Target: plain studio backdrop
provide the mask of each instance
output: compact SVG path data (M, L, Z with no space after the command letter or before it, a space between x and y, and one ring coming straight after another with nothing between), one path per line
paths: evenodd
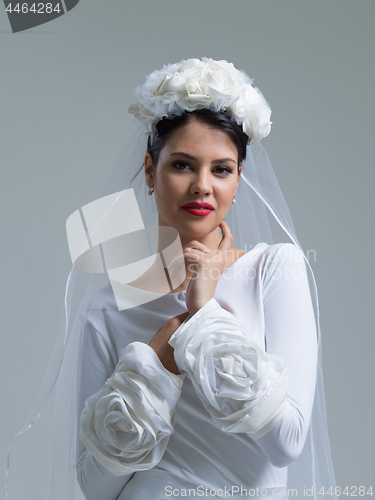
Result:
M82 0L67 14L51 22L13 35L4 9L0 6L1 114L1 316L1 471L5 472L7 440L20 429L31 410L51 354L63 304L65 284L71 265L65 231L66 218L81 206L96 199L133 126L127 111L134 87L144 81L145 75L162 66L185 58L205 56L229 61L252 76L272 107L272 134L262 142L270 157L294 220L301 244L309 254L319 288L326 400L332 452L338 486L375 488L374 433L374 263L373 193L374 189L374 125L375 105L374 92L375 2L371 0L199 0L119 1ZM23 499L28 499L29 479L25 482Z

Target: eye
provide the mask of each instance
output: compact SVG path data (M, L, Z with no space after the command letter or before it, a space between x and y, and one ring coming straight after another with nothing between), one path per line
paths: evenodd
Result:
M172 163L172 166L178 170L185 170L190 166L187 162L183 161L176 161Z
M218 166L214 168L214 171L221 176L227 176L233 173L233 169L231 167L225 166Z

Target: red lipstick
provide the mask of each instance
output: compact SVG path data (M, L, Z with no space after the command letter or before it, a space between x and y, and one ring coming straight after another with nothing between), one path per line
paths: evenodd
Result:
M200 216L200 217L209 215L214 209L214 207L208 203L202 202L192 202L186 204L180 207L183 209L191 215Z

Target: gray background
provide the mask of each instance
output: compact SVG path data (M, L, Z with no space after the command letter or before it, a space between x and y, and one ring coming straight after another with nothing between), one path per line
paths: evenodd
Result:
M319 286L328 423L338 486L374 486L374 361L373 295L374 267L372 259L374 244L372 195L374 183L374 37L375 4L373 0L260 0L118 1L81 0L74 9L57 20L20 34L12 34L4 9L0 8L1 198L1 399L0 470L5 470L7 441L19 430L32 407L54 343L54 333L59 322L70 261L65 234L65 219L78 208L96 198L132 127L127 112L134 86L144 81L144 75L161 66L184 58L204 56L228 60L249 72L272 106L273 133L264 141L292 214L304 250L316 250L317 259L313 266Z

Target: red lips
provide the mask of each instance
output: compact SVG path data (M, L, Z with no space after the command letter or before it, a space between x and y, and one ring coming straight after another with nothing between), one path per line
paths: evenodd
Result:
M196 216L201 217L206 216L213 212L214 211L214 207L210 204L205 202L192 202L186 204L180 207L190 214Z
M182 206L181 208L205 208L213 210L214 208L211 204L204 202L192 202Z

